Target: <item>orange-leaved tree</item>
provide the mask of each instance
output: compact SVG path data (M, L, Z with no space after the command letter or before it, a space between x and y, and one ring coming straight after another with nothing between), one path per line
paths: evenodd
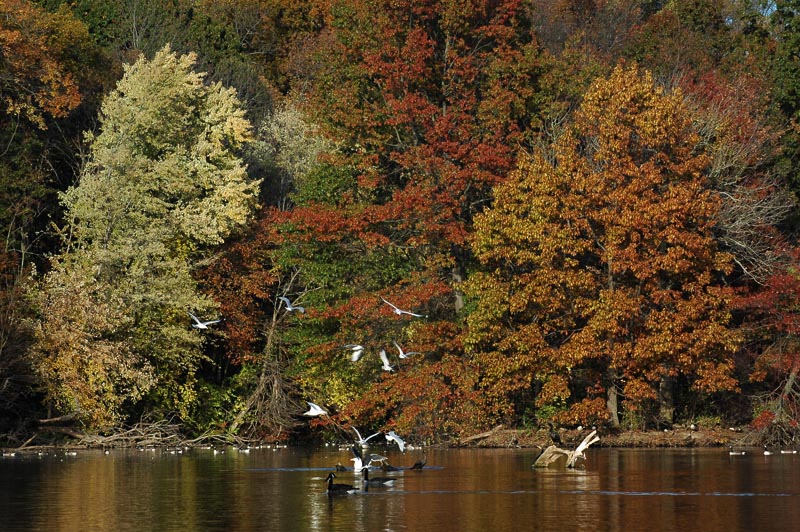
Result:
M786 253L792 260L781 269L776 268L763 285L743 289L741 296L735 300L734 306L744 317L743 329L748 333L748 354L753 357L754 364L750 379L755 382L766 382L768 391L758 398L754 411L758 412L753 421L753 427L761 432L764 443L775 445L790 445L800 434L800 321L798 317L800 286L800 271L798 267L800 252L795 248Z
M349 419L369 419L405 430L441 432L433 426L449 419L452 430L471 430L443 412L455 412L471 401L452 401L448 394L461 395L454 374L464 372L455 316L462 310L460 294L454 288L472 260L466 238L471 231L473 215L485 206L492 186L513 168L517 148L536 117L538 79L547 62L531 33L519 0L480 1L467 5L436 1L347 0L331 4L314 54L314 72L304 83L310 118L342 146L330 163L298 185L292 211L281 217L287 244L306 286L314 289L304 299L314 311L305 314L306 339L315 338L300 355L302 383L309 393L334 406ZM395 357L393 341L426 355L404 360L395 374L382 373L376 359L381 347ZM365 365L350 364L341 345L363 342L372 362ZM404 309L428 316L424 320L395 315L381 297ZM425 398L407 394L409 387L424 393ZM475 417L461 414L468 423Z
M0 45L2 49L0 56L0 107L4 114L20 116L44 128L44 115L56 117L63 116L78 105L81 99L76 78L62 59L70 53L69 46L87 35L86 28L62 11L56 14L49 14L29 2L18 0L3 0L0 4Z
M670 422L670 392L676 377L686 381L700 394L736 388L731 355L738 345L738 333L729 328L728 293L718 280L730 269L731 258L718 250L712 232L720 203L709 188L705 174L708 158L697 151L697 136L680 92L667 93L635 65L618 65L608 78L596 80L564 134L546 151L539 152L522 161L508 182L496 188L494 206L477 218L473 248L484 268L467 282L468 294L476 300L466 339L467 348L482 369L482 385L493 400L494 413L501 418L538 410L539 417L554 416L562 422L605 421L618 426L620 398L634 420L648 411Z

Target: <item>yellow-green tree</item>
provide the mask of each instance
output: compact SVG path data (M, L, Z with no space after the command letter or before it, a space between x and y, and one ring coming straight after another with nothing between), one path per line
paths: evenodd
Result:
M661 417L671 418L669 397L672 380L680 376L701 394L734 388L732 353L737 347L738 333L728 328L728 293L717 282L730 267L730 257L718 251L712 233L719 204L703 175L709 159L697 150L698 141L680 92L667 93L635 66L619 65L608 78L594 82L568 129L550 148L523 159L509 180L496 188L494 206L476 219L473 248L484 268L467 282L467 292L476 301L466 340L469 351L482 368L482 382L498 416L518 415L535 404L566 422L605 420L618 425L619 399L623 398L628 412L661 404Z
M192 330L187 311L212 312L214 304L200 294L192 272L224 239L246 224L256 203L259 183L250 179L238 154L251 129L234 91L216 84L205 84L202 74L193 71L195 56L174 54L167 46L149 60L143 57L125 68L124 78L104 101L101 111L101 131L88 139L92 150L77 185L66 191L62 198L70 224L64 252L53 259L53 271L44 278L35 297L40 313L33 359L52 405L61 410L78 409L84 421L94 426L117 422L125 406L134 404L149 391L149 406L190 418L196 405L195 372L202 357L202 337Z

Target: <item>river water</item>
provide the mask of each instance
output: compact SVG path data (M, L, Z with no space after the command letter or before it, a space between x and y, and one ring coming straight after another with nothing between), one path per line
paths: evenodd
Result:
M744 456L730 456L726 449L589 449L584 470L531 470L536 453L526 449L427 449L427 466L422 470L372 474L398 477L393 486L339 497L326 496L324 479L337 463L352 465L349 452L332 447L314 448L251 449L247 454L228 448L224 453L195 448L179 454L160 450L79 451L73 456L62 451L0 458L0 532L165 532L356 531L493 532L526 530L613 531L800 531L800 455L765 455L754 448ZM407 467L420 458L421 451L400 452L395 448L379 447L369 450L387 455L393 465ZM341 472L335 481L361 485L352 472Z

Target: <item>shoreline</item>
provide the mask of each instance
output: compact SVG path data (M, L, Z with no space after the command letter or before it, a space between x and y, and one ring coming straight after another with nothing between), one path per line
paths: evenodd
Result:
M726 428L718 427L694 429L676 426L672 429L662 430L636 430L612 431L601 429L597 432L601 439L593 446L613 448L684 448L741 446L750 447L760 445L758 434L747 427L738 427ZM476 447L483 448L532 447L545 448L553 444L546 429L509 429L499 426L487 432L464 438L445 447ZM592 429L562 429L558 431L562 444L568 447L577 445L590 433Z
M759 433L747 427L722 428L718 427L692 429L676 425L673 429L661 430L627 430L613 431L601 428L597 431L600 439L594 446L608 448L708 448L734 446L739 447L760 447ZM173 439L159 441L155 440L119 443L92 441L88 440L16 447L1 447L2 452L24 454L53 449L119 449L152 448L161 449L185 447L189 448L207 446L221 447L226 446L244 447L250 444L255 447L259 442L236 441L223 437L214 437L202 442L195 440L177 441ZM435 448L547 448L553 443L546 429L517 429L497 426L488 431L448 442L423 446ZM574 447L590 433L592 429L560 429L561 446ZM309 443L292 442L270 443L260 442L266 446L301 446Z

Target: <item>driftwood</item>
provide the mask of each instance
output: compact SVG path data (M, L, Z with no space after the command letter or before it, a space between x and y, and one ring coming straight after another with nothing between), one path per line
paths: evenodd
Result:
M537 459L532 467L537 468L571 468L580 467L585 459L584 451L591 445L597 442L600 438L596 435L596 431L592 431L574 450L566 450L553 445L547 448Z
M73 411L73 412L60 416L52 418L42 419L37 420L38 425L42 426L49 425L51 426L75 421L80 413L79 411Z
M459 445L464 445L480 440L485 439L491 436L496 432L502 429L504 425L498 425L488 431L470 436L459 440Z
M182 434L180 425L166 420L152 422L142 421L132 426L118 429L111 433L103 434L86 433L77 426L72 426L68 423L74 420L74 414L39 420L35 432L16 449L47 447L58 445L89 447L117 447L121 448L144 447L178 447L214 444L219 445L233 445L240 446L248 444L248 440L232 434L205 434L189 440ZM70 442L58 441L54 442L50 439L41 437L43 433L66 435L75 440ZM49 441L43 445L31 445L36 439Z

